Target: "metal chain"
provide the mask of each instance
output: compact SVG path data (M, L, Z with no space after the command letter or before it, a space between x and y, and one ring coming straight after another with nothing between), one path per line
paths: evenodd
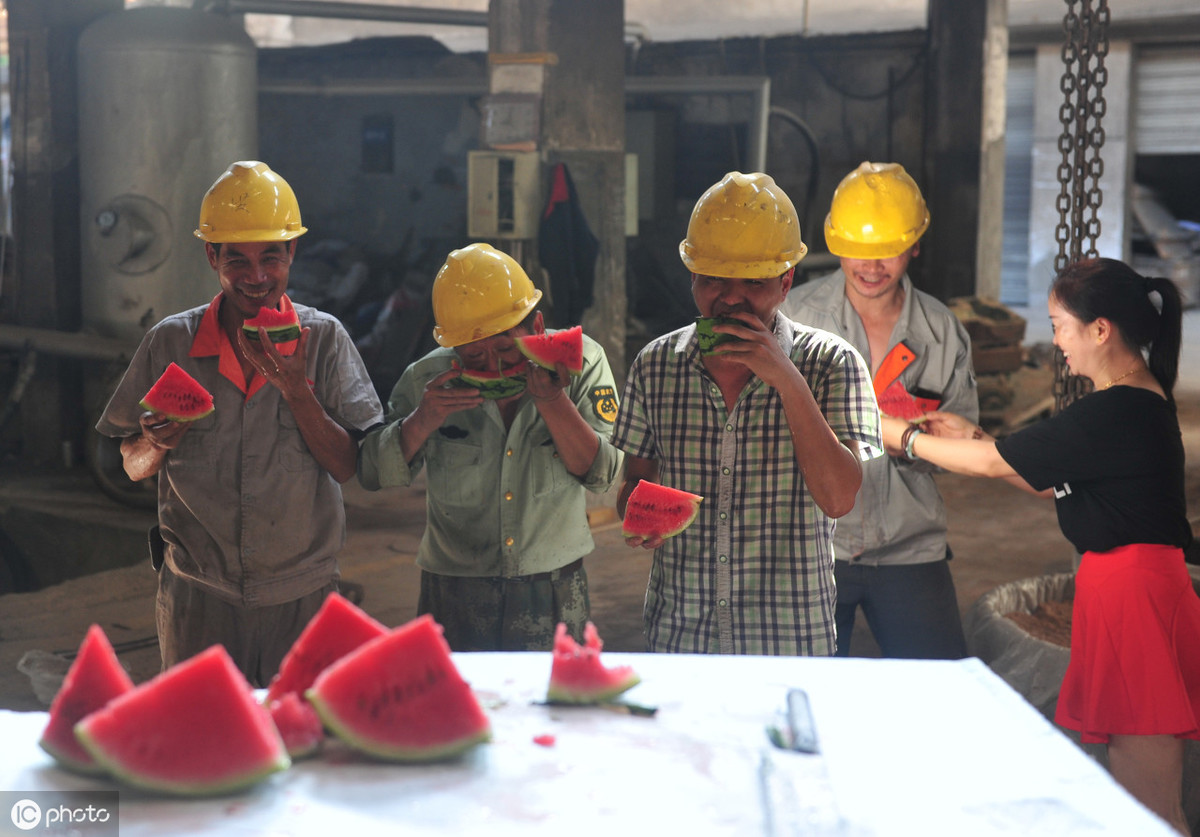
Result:
M1107 0L1065 0L1067 10L1063 23L1065 38L1061 54L1065 69L1059 86L1065 98L1058 114L1063 130L1058 143L1062 158L1057 174L1061 189L1056 203L1060 220L1055 230L1058 252L1055 262L1056 273L1078 259L1098 257L1097 243L1101 227L1098 214L1102 201L1100 182L1104 170L1100 153L1106 137L1101 123L1107 111L1103 91L1108 78L1104 62L1108 52L1108 25L1110 18ZM1055 351L1054 375L1055 410L1059 411L1091 388L1086 378L1069 375L1061 352Z

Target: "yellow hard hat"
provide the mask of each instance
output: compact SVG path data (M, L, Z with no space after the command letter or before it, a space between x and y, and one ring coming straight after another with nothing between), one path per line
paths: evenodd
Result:
M542 295L518 263L510 256L485 243L475 243L451 252L435 278L432 289L432 305L436 324L433 335L438 344L444 347L456 347L501 333L519 324L535 307Z
M686 267L695 274L728 278L768 278L781 275L801 261L808 251L802 240L798 215L789 197L775 183L772 177L762 173L727 173L721 181L708 189L696 203L689 222L687 236L679 245L680 256Z
M830 252L840 257L871 260L896 257L912 247L921 237L929 226L930 216L919 187L900 164L892 163L878 163L864 162L842 180L835 191L825 223L825 239Z
M256 161L239 161L233 163L213 184L203 198L200 212L199 227L193 232L197 237L211 243L291 241L308 231L301 223L299 207L293 191L287 182L264 163Z

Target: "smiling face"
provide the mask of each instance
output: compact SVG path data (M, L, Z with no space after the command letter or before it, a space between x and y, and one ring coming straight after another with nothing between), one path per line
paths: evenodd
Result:
M890 295L898 292L899 284L913 258L919 254L919 244L914 244L911 248L896 256L884 259L855 259L843 257L840 261L842 270L846 278L846 292L852 301L884 299Z
M216 270L223 294L243 320L256 316L262 307L276 308L287 288L290 268L295 253L295 242L280 242L223 243L219 248L207 243L206 251L210 265Z
M706 317L730 315L739 312L753 313L768 329L772 326L776 311L790 289L794 270L790 270L781 276L769 278L727 278L692 274L692 291L694 300L701 315Z
M1071 373L1092 378L1097 344L1097 330L1095 323L1085 324L1068 310L1052 295L1048 302L1048 311L1053 333L1053 344L1062 352Z

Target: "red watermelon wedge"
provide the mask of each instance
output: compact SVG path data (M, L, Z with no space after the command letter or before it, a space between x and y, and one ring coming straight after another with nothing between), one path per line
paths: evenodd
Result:
M264 699L266 703L279 699L292 691L302 697L323 670L346 654L365 643L386 633L388 628L367 614L339 593L329 594L319 610L310 620L281 662L280 669L270 682Z
M635 538L651 539L657 537L665 539L681 533L697 518L703 497L684 491L645 480L640 480L628 497L623 523L622 534L626 539Z
M522 336L515 339L519 350L534 363L553 372L559 362L564 364L572 376L582 374L583 364L583 335L581 325L567 329Z
M568 633L565 623L559 623L556 630L547 700L552 703L591 704L608 702L639 683L641 679L630 666L606 667L600 659L603 644L593 623L588 621L584 633L585 643L581 647Z
M132 690L135 685L120 663L109 641L99 625L93 624L88 630L75 658L50 708L48 723L39 741L39 746L53 757L63 767L78 772L92 774L103 774L104 770L78 741L74 731L75 724L94 711L101 708L112 699Z
M137 788L179 795L215 795L243 789L290 765L285 746L266 708L256 701L251 687L221 645L215 645L195 656L175 665L153 679L116 698L78 723L74 731L85 749L114 776Z
M289 307L286 311L271 309L263 307L255 317L243 321L242 328L247 338L256 342L261 340L257 329L261 326L266 330L268 337L272 343L278 344L297 340L300 335L300 326L298 316L294 309Z
M373 757L390 761L417 762L448 759L492 738L490 723L471 689L458 672L440 627L427 613L363 645L326 669L306 694L327 728L351 747Z
M140 406L147 411L165 415L171 422L191 422L205 417L214 411L214 400L211 394L187 372L172 361L140 402Z

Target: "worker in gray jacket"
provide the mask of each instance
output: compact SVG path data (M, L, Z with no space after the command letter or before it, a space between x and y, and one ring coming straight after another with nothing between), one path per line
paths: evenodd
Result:
M830 331L850 341L868 362L882 413L918 420L921 413L939 408L977 421L978 401L968 336L962 324L942 302L915 288L907 274L908 265L920 252L919 240L929 226L929 214L917 184L898 163L864 163L844 178L836 190L824 228L828 251L840 257L841 269L830 275L795 287L780 309L797 322ZM863 462L863 483L853 510L838 521L834 539L836 592L837 654L847 656L859 606L885 656L907 658L962 658L967 652L949 561L945 508L929 465L900 454Z

